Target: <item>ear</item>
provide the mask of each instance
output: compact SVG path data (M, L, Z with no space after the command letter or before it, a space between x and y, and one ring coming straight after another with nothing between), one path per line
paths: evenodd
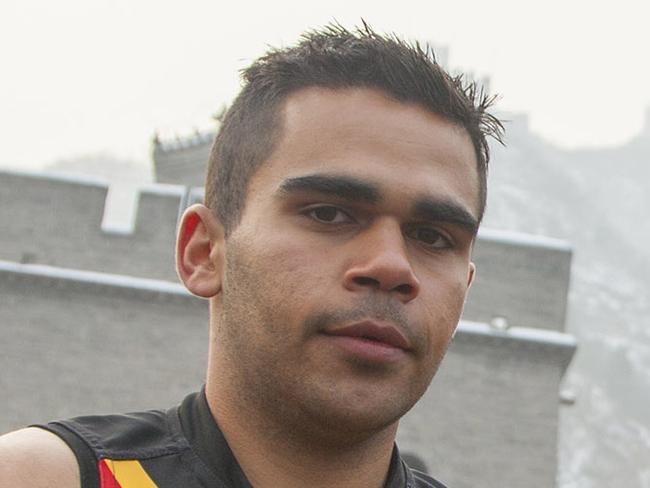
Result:
M209 298L213 297L220 293L223 279L223 273L225 265L225 236L223 226L211 210L199 203L186 209L182 217L177 236L176 251L176 263L178 275L190 292L200 297Z
M475 263L471 262L469 264L468 277L467 288L469 289L474 281L476 273L476 268Z

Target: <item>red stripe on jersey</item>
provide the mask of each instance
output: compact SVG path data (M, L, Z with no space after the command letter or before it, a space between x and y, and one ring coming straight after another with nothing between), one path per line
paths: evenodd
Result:
M100 480L100 488L122 488L118 481L115 478L109 467L104 459L101 459L98 464L98 468Z

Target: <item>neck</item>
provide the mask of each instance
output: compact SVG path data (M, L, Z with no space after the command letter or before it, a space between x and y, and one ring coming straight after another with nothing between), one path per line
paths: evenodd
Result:
M266 412L256 408L233 393L221 376L217 379L209 375L206 390L207 400L213 416L223 433L240 466L253 486L260 488L283 486L288 488L309 486L314 488L335 486L380 488L384 485L388 473L397 427L396 423L379 432L356 434L350 432L336 433L335 429L301 428L304 422L293 422L290 426L269 416Z

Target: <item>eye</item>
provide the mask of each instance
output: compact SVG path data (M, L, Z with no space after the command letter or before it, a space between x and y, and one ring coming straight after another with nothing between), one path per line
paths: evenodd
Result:
M304 213L314 220L318 222L332 224L339 224L351 222L352 218L345 212L337 207L329 205L320 205L322 206L312 207Z
M449 238L439 231L434 228L425 226L414 226L406 230L406 235L427 247L435 249L443 249L452 247L452 244Z

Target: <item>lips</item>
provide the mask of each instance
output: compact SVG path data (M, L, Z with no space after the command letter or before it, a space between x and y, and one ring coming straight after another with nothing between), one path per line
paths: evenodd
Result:
M346 337L376 342L376 343L398 349L406 350L410 350L410 344L403 334L395 327L389 324L373 321L364 321L349 325L332 329L328 329L323 332L327 335L341 337Z

